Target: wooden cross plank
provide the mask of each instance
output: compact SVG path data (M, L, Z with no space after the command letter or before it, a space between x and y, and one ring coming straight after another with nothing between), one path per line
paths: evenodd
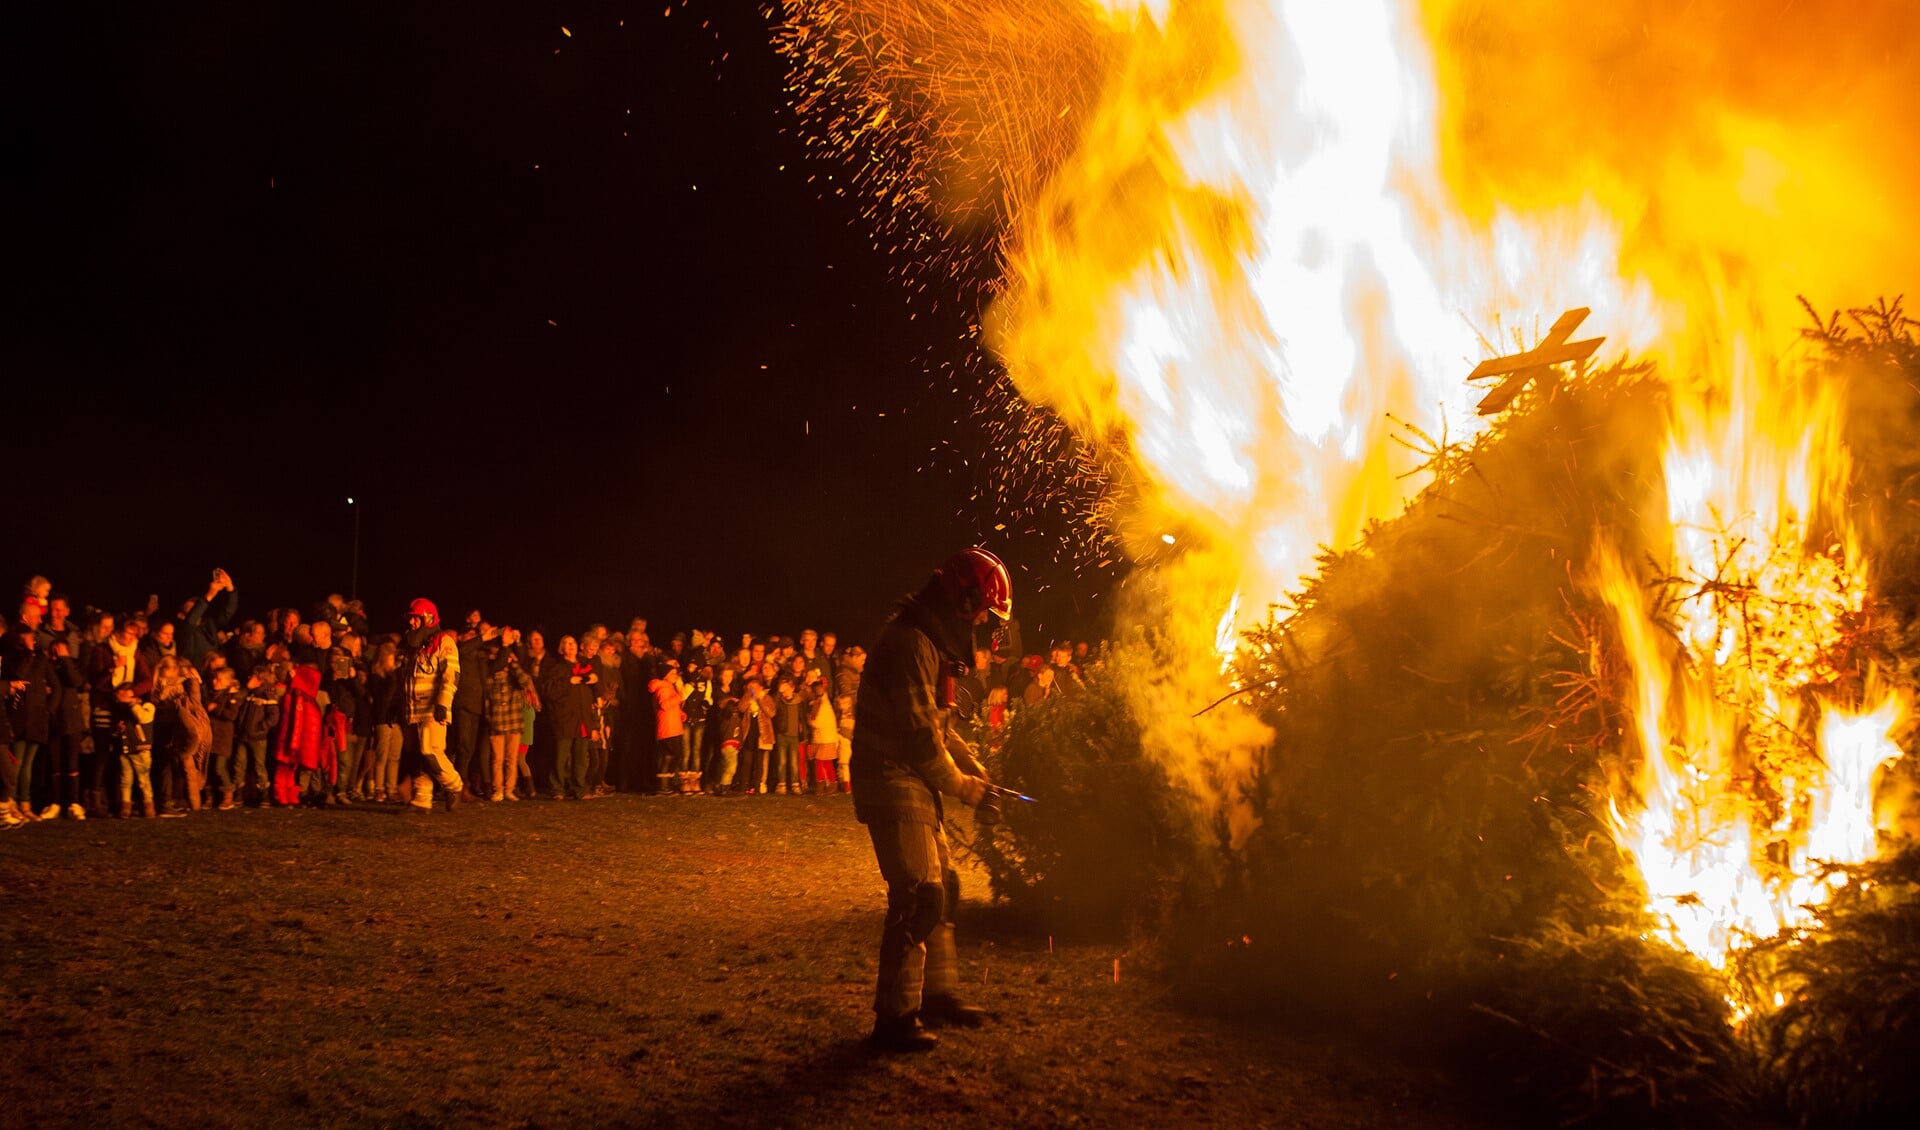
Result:
M1533 381L1549 374L1553 365L1584 360L1592 356L1606 339L1601 337L1572 342L1567 340L1590 313L1590 308L1575 308L1565 312L1557 319L1542 342L1533 349L1520 353L1483 361L1468 375L1469 382L1503 375L1508 377L1489 392L1477 406L1478 415L1489 415L1503 410Z

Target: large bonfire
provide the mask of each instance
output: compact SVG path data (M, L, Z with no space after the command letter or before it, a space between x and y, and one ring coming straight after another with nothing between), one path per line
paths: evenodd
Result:
M1162 632L1170 655L1124 687L1148 748L1223 819L1231 846L1243 845L1265 815L1248 788L1274 734L1251 706L1232 701L1196 721L1242 637L1315 647L1286 626L1322 562L1394 519L1500 416L1475 411L1486 391L1462 380L1479 360L1533 348L1564 310L1588 308L1586 327L1608 339L1593 371L1630 356L1653 388L1655 465L1553 560L1578 564L1555 583L1607 614L1589 642L1620 654L1611 689L1625 710L1593 809L1640 883L1650 936L1724 970L1751 944L1807 924L1842 879L1828 868L1875 857L1874 784L1908 726L1904 683L1862 644L1877 568L1873 530L1859 520L1844 387L1798 349L1802 294L1830 301L1897 289L1920 278L1920 246L1905 220L1920 141L1885 118L1920 81L1914 17L1897 6L1806 5L1761 18L1729 0L1689 5L1268 0L791 0L782 27L800 102L827 142L866 161L864 186L889 214L997 223L1000 275L983 333L1015 387L1096 450L1118 504L1103 512L1107 537L1156 571L1130 615ZM1521 374L1538 382L1507 413L1537 411L1556 383L1590 376L1585 365Z

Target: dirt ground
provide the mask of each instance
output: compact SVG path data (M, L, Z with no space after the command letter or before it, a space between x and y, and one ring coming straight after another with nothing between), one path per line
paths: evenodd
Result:
M0 1125L181 1125L903 1125L951 1115L979 1125L1476 1126L1469 1103L1432 1076L1335 1041L1193 1014L1172 1006L1119 948L1014 934L981 906L985 877L971 872L960 920L963 983L1000 1021L980 1032L947 1032L937 1051L909 1058L874 1055L865 1044L884 887L846 798L612 798L586 803L526 801L407 820L391 808L210 812L183 819L42 823L0 836L0 1048L8 1049Z

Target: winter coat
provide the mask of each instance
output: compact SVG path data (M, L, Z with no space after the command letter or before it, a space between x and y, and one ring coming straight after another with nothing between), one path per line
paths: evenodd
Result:
M177 725L173 732L172 750L182 761L202 765L212 748L212 733L210 717L200 700L199 684L197 680L184 683L169 697Z
M776 694L769 701L773 716L773 731L777 737L787 737L804 738L805 734L803 716L806 704L804 700L797 697L790 700L785 699Z
M545 716L556 738L563 740L588 736L593 715L594 688L585 681L594 671L592 664L578 663L571 665L556 657L547 664L542 695ZM576 675L582 680L576 684L571 681Z
M713 711L714 724L721 742L741 743L744 739L746 730L746 717L741 708L741 699L729 692L715 704Z
M245 690L237 684L221 690L214 690L206 707L211 731L211 751L214 755L225 757L233 752L237 721L246 698Z
M663 740L681 737L684 733L686 716L683 706L684 695L679 685L664 679L654 679L647 685L656 705L656 738Z
M405 678L401 670L397 669L385 675L368 675L366 686L366 702L363 712L372 725L399 725L408 722L405 692Z
M840 737L836 718L832 702L823 694L816 697L809 708L810 714L810 740L814 745L837 747Z
M321 660L322 688L332 709L341 713L350 723L358 715L364 694L365 675L358 662L344 646L334 644Z
M775 737L773 722L773 698L763 692L759 696L743 695L740 701L740 710L743 717L743 744L751 744L754 748L765 749L773 748Z
M600 682L595 685L595 695L603 704L618 706L623 699L625 666L606 663L603 658L597 657L594 663L595 672L600 676Z
M181 621L177 630L176 642L179 653L197 666L219 646L218 633L233 620L238 607L237 594L228 589L216 595L211 601L198 600Z
M459 679L452 701L453 709L465 714L478 715L487 713L487 683L489 675L488 653L489 645L477 635L458 644Z
M299 801L298 770L322 770L330 784L334 775L334 761L327 739L325 712L316 699L321 685L318 668L301 664L293 669L274 748L275 752L274 793L280 804L295 804Z
M56 709L56 732L65 735L85 734L90 724L90 695L86 670L81 659L70 655L66 658L53 658L55 678L59 690Z
M111 640L94 646L88 661L88 672L92 704L96 717L108 710L117 700L117 690L130 690L136 699L144 699L153 690L154 668L147 652L135 648L133 682L124 686L115 686L116 654Z
M0 661L0 680L4 680L8 715L14 740L45 744L52 730L54 686L52 666L37 647L29 647L22 636L11 635L5 640L3 657ZM11 690L14 681L26 682L26 686L17 692Z
M255 741L266 740L272 736L280 720L282 712L282 689L277 685L264 685L246 693L235 724L235 737L243 741Z

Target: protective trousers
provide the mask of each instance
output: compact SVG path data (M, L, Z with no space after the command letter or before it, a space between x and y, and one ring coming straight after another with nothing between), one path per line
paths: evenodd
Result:
M941 826L915 821L877 821L868 825L879 867L888 888L888 906L881 942L874 1009L879 1018L892 1019L920 1011L924 995L953 995L957 988L957 965L952 916L959 899L958 877L952 866L948 841Z
M464 782L446 757L447 724L428 719L415 724L417 751L420 761L416 769L411 804L416 808L431 809L433 801L433 788L436 783L448 793L457 794L463 790Z

